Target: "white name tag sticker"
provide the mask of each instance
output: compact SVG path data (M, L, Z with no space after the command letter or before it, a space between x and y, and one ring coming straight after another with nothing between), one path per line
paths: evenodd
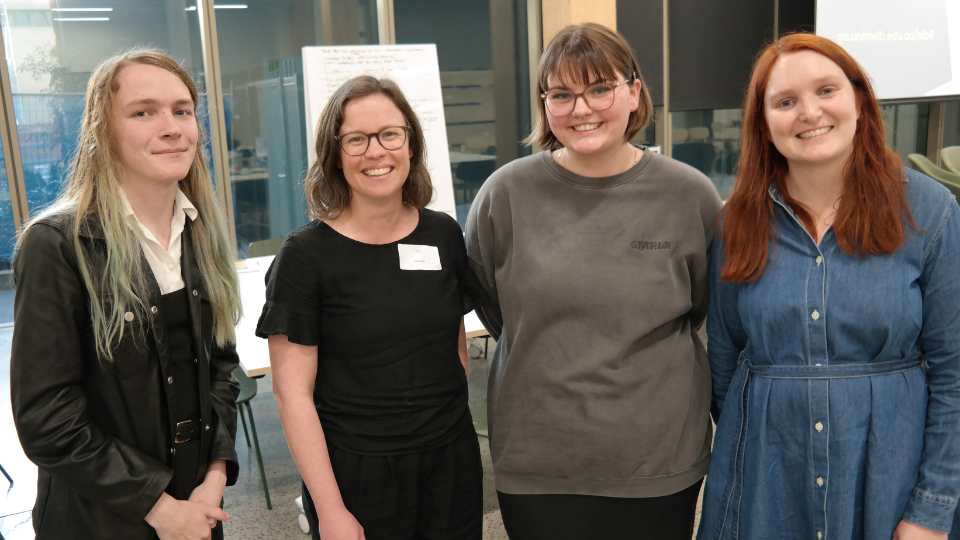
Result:
M438 248L434 246L422 245L398 244L399 258L399 265L401 270L419 270L438 271L442 269Z

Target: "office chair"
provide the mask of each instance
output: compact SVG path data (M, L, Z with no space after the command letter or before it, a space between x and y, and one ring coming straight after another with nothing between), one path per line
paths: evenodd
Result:
M268 510L272 510L272 506L259 443L250 401L257 395L257 381L247 376L239 366L233 372L233 376L237 381L240 387L239 394L236 401L247 446L251 447L250 433L252 434L253 442L253 447L257 461L262 485ZM247 416L249 420L249 435L247 424Z

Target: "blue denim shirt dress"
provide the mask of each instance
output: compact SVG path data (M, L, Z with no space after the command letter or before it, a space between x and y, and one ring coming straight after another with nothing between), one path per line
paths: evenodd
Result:
M951 193L929 178L910 169L907 173L907 196L916 227L906 226L906 243L892 255L862 257L846 255L829 230L818 246L776 190L769 191L775 208L775 230L764 275L754 283L736 284L718 280L723 263L723 243L719 235L712 246L708 346L713 386L713 414L719 422L706 489L698 540L851 539L888 540L901 519L941 531L953 529L950 539L960 538L960 526L953 525L960 488L960 209Z

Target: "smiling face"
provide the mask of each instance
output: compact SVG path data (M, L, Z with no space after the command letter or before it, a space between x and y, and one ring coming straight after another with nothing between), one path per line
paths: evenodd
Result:
M840 67L827 57L809 49L784 54L778 59L771 70L764 98L764 115L772 142L791 168L799 166L841 164L847 160L853 149L859 114L856 94L852 85Z
M111 115L111 134L120 164L121 183L175 183L186 177L195 158L199 129L194 115L195 107L189 90L175 74L156 66L135 63L122 67L115 80L117 89L113 96Z
M362 155L354 156L340 150L340 162L343 173L351 192L351 204L362 199L383 201L394 198L398 201L402 201L402 190L409 174L412 154L409 138L397 150L386 150L375 137L371 137L366 150ZM406 126L407 122L402 112L389 97L381 93L377 93L350 100L344 107L343 120L338 133L341 137L346 134L356 132L367 134L378 133L388 127Z
M611 91L614 93L612 106L599 112L590 108L582 97L577 97L573 109L568 115L553 115L548 108L545 112L548 124L552 133L566 150L580 158L605 156L619 149L625 142L625 135L631 112L636 111L639 106L640 81L618 85ZM583 93L586 88L601 81L592 79L585 84L562 80L552 74L548 79L548 91L560 88L564 88L575 94ZM623 74L617 72L615 80L605 82L618 83L624 80Z

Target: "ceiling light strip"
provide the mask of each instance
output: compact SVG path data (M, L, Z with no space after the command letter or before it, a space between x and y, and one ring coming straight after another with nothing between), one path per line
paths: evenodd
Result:
M51 19L55 22L103 22L110 21L110 17L54 17Z
M248 9L248 4L215 4L213 9ZM196 6L190 6L185 8L185 11L191 12L195 12L197 10Z
M76 8L61 8L51 8L51 11L56 12L112 12L114 8L110 7L98 7Z

